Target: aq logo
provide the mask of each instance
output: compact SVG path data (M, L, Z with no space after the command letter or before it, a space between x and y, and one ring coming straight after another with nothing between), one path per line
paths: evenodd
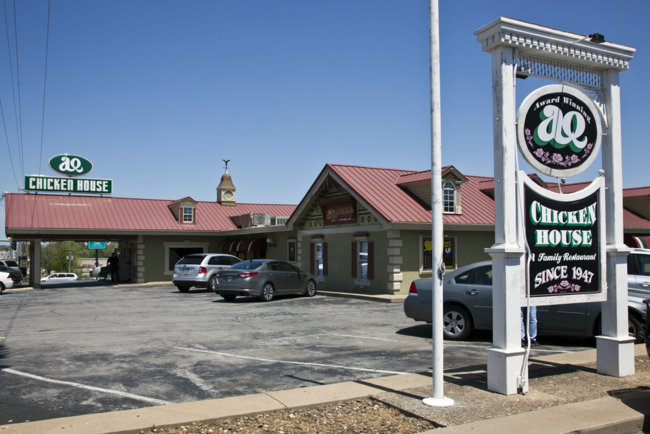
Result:
M550 176L571 176L581 172L589 166L598 153L601 140L601 128L599 114L591 99L575 88L561 85L550 85L536 90L525 99L520 108L518 116L518 145L526 161L539 171Z
M89 173L92 169L92 164L90 161L83 157L67 154L57 155L51 158L49 162L49 165L52 170L63 175L72 176L77 176Z

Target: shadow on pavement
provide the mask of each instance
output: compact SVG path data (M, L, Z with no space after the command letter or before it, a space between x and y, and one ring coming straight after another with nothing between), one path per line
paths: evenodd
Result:
M609 395L619 399L626 405L636 411L645 415L643 423L642 432L645 433L650 432L650 387L644 386L640 386L633 389L625 389L608 391Z

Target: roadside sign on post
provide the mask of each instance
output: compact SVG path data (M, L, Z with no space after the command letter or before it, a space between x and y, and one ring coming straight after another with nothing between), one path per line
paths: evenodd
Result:
M93 250L102 250L106 248L106 242L90 241L88 243L88 249Z

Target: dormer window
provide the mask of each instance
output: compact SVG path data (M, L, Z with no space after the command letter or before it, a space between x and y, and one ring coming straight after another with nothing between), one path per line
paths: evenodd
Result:
M185 223L194 223L195 219L195 208L193 207L183 207L181 208L182 212L182 222Z
M445 181L442 188L443 192L443 213L457 213L457 193L456 188L453 182L449 181Z
M188 196L182 199L172 203L168 205L168 206L176 221L177 222L183 224L192 224L196 223L196 214L197 202Z

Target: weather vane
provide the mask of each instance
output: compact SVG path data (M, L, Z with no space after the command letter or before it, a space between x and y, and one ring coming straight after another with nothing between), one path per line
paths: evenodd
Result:
M230 162L229 158L228 160L224 159L222 160L225 164L225 170L227 174L228 171L228 163Z

